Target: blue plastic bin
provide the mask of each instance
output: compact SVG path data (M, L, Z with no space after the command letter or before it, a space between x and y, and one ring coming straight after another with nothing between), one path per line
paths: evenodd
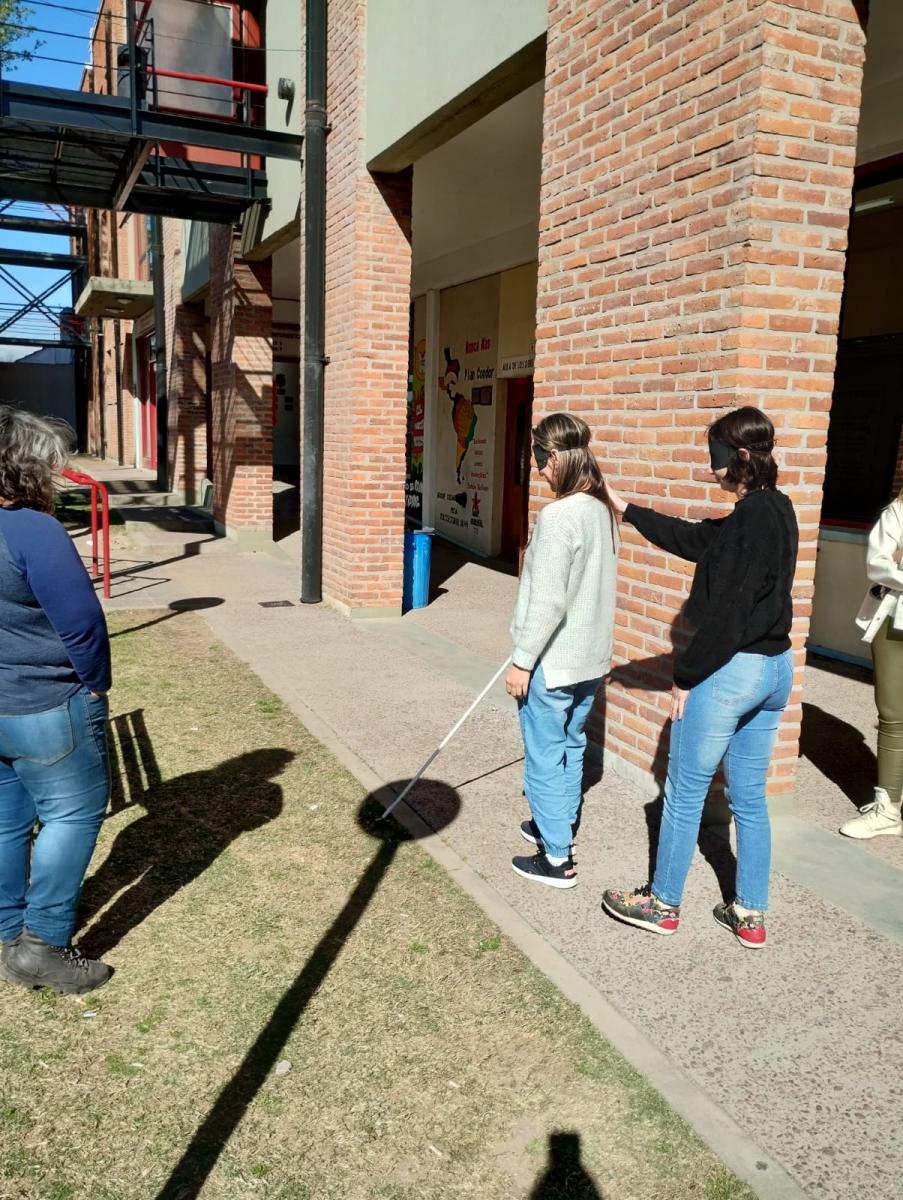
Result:
M425 607L428 603L432 543L434 530L429 528L424 528L405 532L402 605L404 611Z

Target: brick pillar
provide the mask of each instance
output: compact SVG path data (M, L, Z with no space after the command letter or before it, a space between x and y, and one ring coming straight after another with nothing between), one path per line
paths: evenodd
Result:
M550 4L541 202L535 416L568 407L591 422L601 463L629 496L692 519L727 511L708 479L704 427L728 407L754 404L766 410L776 425L782 484L795 503L802 533L794 635L798 680L776 751L773 790L791 789L799 735L802 653L810 612L860 97L864 37L852 0L633 0L601 0L578 7L556 0ZM615 662L621 664L607 693L605 741L608 751L628 772L643 779L664 756L674 622L686 598L692 566L670 560L624 527Z
M365 6L357 0L336 0L329 7L328 114L333 127L327 145L326 351L327 355L324 476L323 591L343 608L396 611L400 608L403 544L406 407L411 261L410 241L411 171L391 176L373 176L366 170L362 155L365 96Z
M202 304L186 304L182 302L182 221L166 219L163 223L165 340L167 372L168 418L168 476L170 489L180 501L191 505L202 501L201 483L206 474L206 320Z
M210 226L210 285L214 495L213 514L218 525L230 533L248 532L272 536L272 295L270 259L251 263L237 257L237 245L230 227Z

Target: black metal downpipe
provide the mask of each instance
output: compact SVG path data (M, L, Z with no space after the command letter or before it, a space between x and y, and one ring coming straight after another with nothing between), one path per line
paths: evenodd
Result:
M169 492L168 463L168 398L166 372L165 307L162 218L153 215L150 219L150 246L154 308L155 382L156 417L157 467L156 489L161 492Z
M326 104L327 0L306 0L306 97L304 155L305 193L304 256L304 414L303 429L301 603L319 603L322 599L322 519L323 497L324 395L325 356L326 144L328 129Z

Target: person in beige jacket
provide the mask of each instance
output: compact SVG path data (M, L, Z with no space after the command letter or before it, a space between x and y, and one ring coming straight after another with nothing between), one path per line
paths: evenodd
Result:
M878 738L878 776L874 800L862 808L859 815L841 826L840 833L851 838L866 839L884 835L900 836L903 831L901 804L903 797L903 496L903 491L881 514L869 537L867 560L869 588L855 622L863 632L863 641L871 645L874 668L874 687L879 719Z

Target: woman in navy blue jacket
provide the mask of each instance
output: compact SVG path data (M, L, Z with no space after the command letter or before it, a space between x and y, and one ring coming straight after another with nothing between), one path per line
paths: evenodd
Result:
M69 536L53 515L53 471L65 465L72 431L63 423L0 405L0 943L0 975L9 982L79 994L104 984L112 973L104 963L86 958L71 946L79 894L106 810L110 784L107 738L107 695L111 682L109 642L104 617L90 580Z

